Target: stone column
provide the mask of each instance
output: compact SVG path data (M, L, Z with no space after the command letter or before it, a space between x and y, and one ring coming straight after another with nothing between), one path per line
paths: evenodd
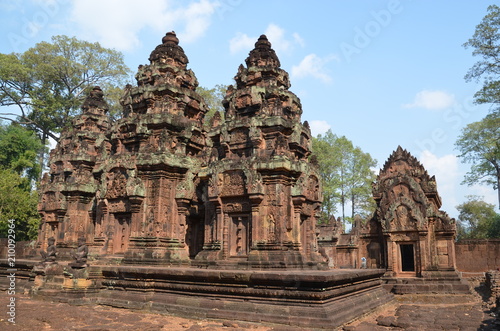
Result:
M454 236L449 236L451 237L447 237L448 257L448 267L453 270L456 270L455 249Z
M395 259L394 255L398 256L396 255L394 251L394 244L390 235L387 235L386 239L387 255L387 272L392 275L394 275L394 271Z
M222 231L222 259L224 260L228 259L229 255L229 225L230 219L228 215L224 213L222 215L223 222Z

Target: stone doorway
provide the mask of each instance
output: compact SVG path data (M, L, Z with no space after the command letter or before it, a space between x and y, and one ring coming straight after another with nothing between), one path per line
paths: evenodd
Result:
M240 215L236 216L231 216L231 229L230 257L247 257L249 248L249 240L250 236L249 225L249 217L245 215Z
M188 247L189 255L190 259L194 259L197 254L203 249L203 220L198 218L187 218L187 229L185 237L185 242Z
M130 233L130 214L115 214L115 227L113 237L113 254L123 254L128 248L129 239Z
M415 272L415 255L414 244L410 243L406 243L404 244L400 244L400 252L401 262L400 260L401 266L401 271L404 272Z

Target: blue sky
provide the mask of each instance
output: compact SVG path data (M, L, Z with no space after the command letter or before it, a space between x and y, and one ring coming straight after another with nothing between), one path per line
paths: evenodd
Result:
M114 0L0 0L0 21L2 25L0 53L22 52L41 41L48 41L52 35L62 34L100 43L123 52L127 65L135 72L139 64L147 64L149 55L167 31L175 30L190 61L189 66L195 73L201 86L210 88L217 84L232 84L238 67L245 59L260 34L266 34L280 58L282 68L290 73L293 92L301 98L304 119L310 122L314 135L330 129L338 135L344 135L378 160L379 168L399 145L408 150L424 164L430 175L435 175L445 211L455 218L458 214L455 207L471 194L484 196L485 201L496 204L496 191L489 187L459 185L470 165L460 163L454 143L462 128L467 124L481 119L488 113L488 106L476 106L470 101L481 84L465 82L463 78L467 71L478 59L472 56L472 50L461 47L473 34L476 26L484 16L488 5L495 1L464 1L396 0L368 1L312 0L308 1L282 0L200 0L194 1Z

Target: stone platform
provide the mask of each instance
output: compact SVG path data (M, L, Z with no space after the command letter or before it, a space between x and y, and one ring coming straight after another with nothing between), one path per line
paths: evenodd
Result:
M382 277L385 282L384 287L389 291L395 294L470 294L470 290L468 282L464 279L462 279L456 271L425 271L423 277Z
M89 277L86 281L77 279L67 280L67 276L53 277L44 284L38 284L32 294L34 298L78 304L97 304L171 314L187 317L223 319L227 320L277 324L313 328L331 328L339 326L393 299L392 295L383 288L380 278L385 270L372 269L332 270L322 271L300 270L275 271L229 270L216 270L189 268L126 266L105 266L93 265L88 268Z

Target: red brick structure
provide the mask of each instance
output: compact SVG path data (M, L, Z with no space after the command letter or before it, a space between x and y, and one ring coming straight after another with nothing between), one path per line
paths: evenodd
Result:
M327 251L318 249L318 241L329 242L331 252L335 241L326 228L316 230L317 216L322 198L317 165L309 160L311 149L311 134L307 123L301 123L302 108L298 97L289 91L290 82L267 38L262 35L237 73L235 86L229 87L224 102L225 116L216 114L209 122L205 120L207 105L196 91L197 79L187 67L188 60L174 33L168 33L150 55L150 64L139 67L136 87L127 86L122 101L125 117L110 126L101 90L96 87L84 103L83 112L62 135L59 143L51 155L49 173L43 179L39 209L42 219L38 247L45 248L49 237L55 238L59 256L50 264L27 260L18 263L18 278L33 296L86 304L101 304L208 318L231 319L318 328L336 327L390 300L393 296L382 288L383 269L359 270L326 270L332 262ZM84 264L75 253L80 236L80 251L89 255ZM4 261L0 261L0 274L7 272ZM76 262L68 264L72 252Z
M317 167L307 162L311 151L311 134L307 123L302 124L300 120L302 109L298 97L288 90L290 86L288 73L281 69L279 60L266 37L261 36L246 60L246 67L241 65L235 78L236 86L230 86L223 104L225 108L225 120L217 126L213 124L209 135L212 141L211 162L207 170L198 173L202 180L208 181L205 221L205 241L202 252L195 259L201 263L219 262L235 264L248 264L254 267L301 267L321 261L316 242L316 214L320 207L321 197Z
M168 33L150 55L150 64L139 67L136 87L127 86L122 101L125 117L110 126L102 91L96 87L84 104L82 114L75 119L73 126L62 133L60 142L51 154L49 174L45 177L41 187L42 199L39 207L42 223L39 239L41 247L45 247L47 238L54 237L60 249L77 247L77 237L84 236L91 255L118 258L129 264L194 264L205 267L300 268L318 268L327 264L319 253L316 240L316 214L322 201L317 166L307 161L311 151L311 134L307 123L301 124L302 109L298 97L288 90L290 86L288 73L281 69L279 60L266 37L261 36L236 76L236 86L229 87L224 103L225 113L224 120L217 114L209 123L205 123L206 104L196 90L198 84L194 73L187 68L188 60L174 32Z
M464 273L483 273L492 270L500 270L500 239L469 239L467 240L461 240L455 244L457 270Z
M430 177L418 160L399 146L388 159L381 170L373 187L373 193L377 206L375 216L369 223L367 228L361 236L367 259L368 267L379 266L387 269L387 274L391 276L425 276L425 272L438 271L454 271L456 267L454 244L456 229L455 221L444 212L440 210L441 204L441 199L437 192L436 183L434 176ZM375 243L379 244L380 250L372 248Z
M39 205L39 209L42 221L38 236L39 247L46 250L48 238L54 237L60 250L61 256L68 255L69 249L76 247L78 236L85 235L88 239L92 238L94 231L94 213L96 202L95 197L98 191L99 180L93 175L93 171L102 161L102 156L107 155L106 146L106 134L110 128L110 121L107 115L108 106L103 99L103 93L99 87L95 87L82 105L82 114L73 120L72 125L63 130L60 140L56 148L51 151L49 165L50 169L49 173L45 173L41 183L41 197Z

